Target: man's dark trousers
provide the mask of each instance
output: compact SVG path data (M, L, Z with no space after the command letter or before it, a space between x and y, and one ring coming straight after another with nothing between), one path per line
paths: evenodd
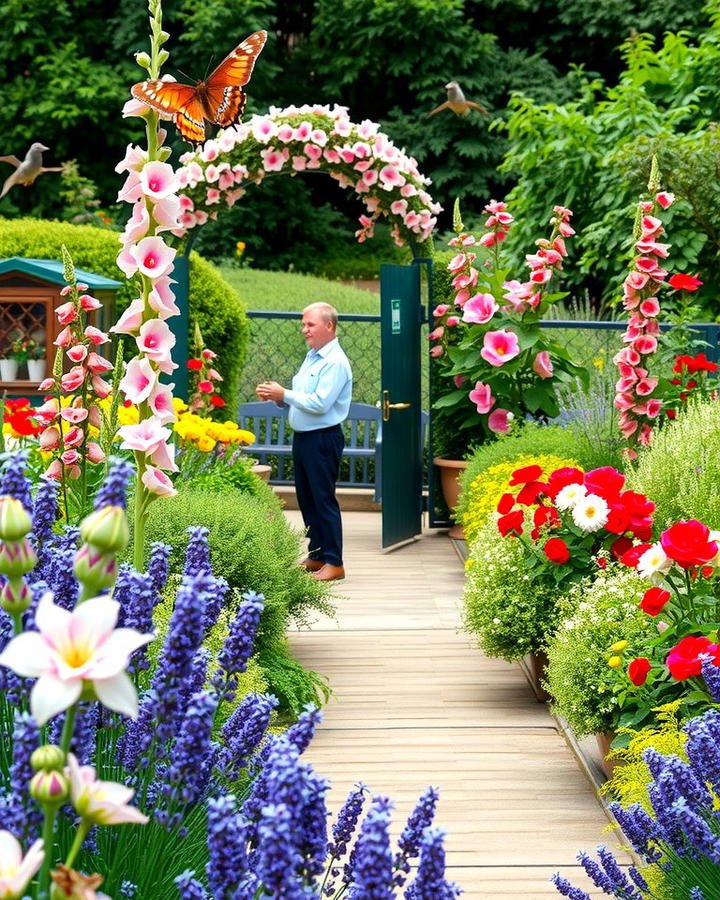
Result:
M340 424L328 428L294 433L292 446L296 495L308 534L310 558L320 560L333 566L342 566L342 527L340 509L335 494L335 490L344 443L344 436Z

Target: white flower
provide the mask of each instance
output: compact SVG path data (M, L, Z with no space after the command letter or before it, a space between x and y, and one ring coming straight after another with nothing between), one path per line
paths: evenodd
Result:
M36 840L23 859L21 847L15 836L3 829L0 833L0 899L7 900L22 896L28 884L41 865L44 857L43 840Z
M666 555L660 543L656 543L646 550L638 560L637 571L641 576L650 578L654 575L658 573L662 574L668 571L672 565L672 561Z
M75 756L70 752L67 757L67 769L71 786L71 797L74 808L81 817L95 824L110 825L127 823L146 824L149 818L136 808L128 805L128 801L133 797L134 790L116 782L101 781L96 778L96 769L91 766L80 766Z
M558 493L555 500L555 504L558 509L563 510L572 509L580 499L587 494L587 490L585 486L581 484L569 484L562 488Z
M141 633L129 628L115 628L120 607L119 603L106 597L97 597L86 601L70 612L54 604L51 592L46 592L39 602L35 619L38 631L25 632L13 638L0 655L0 663L22 676L38 679L32 689L30 699L31 713L40 727L53 716L73 705L80 697L86 684L91 684L98 700L108 708L133 717L137 716L137 695L135 686L124 671L133 652L153 639L154 635Z
M578 527L585 531L592 532L596 531L602 527L608 520L609 508L605 500L597 495L591 494L586 494L575 503L572 512L573 520Z

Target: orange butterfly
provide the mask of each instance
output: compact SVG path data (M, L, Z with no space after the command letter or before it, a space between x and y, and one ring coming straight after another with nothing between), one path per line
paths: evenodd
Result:
M195 86L177 82L151 80L133 85L131 91L133 97L143 102L166 117L172 118L183 137L195 145L205 140L205 119L222 127L227 127L239 121L245 106L246 95L241 89L250 79L256 59L265 45L267 32L262 30L254 33L235 48L212 73L206 81L198 81Z

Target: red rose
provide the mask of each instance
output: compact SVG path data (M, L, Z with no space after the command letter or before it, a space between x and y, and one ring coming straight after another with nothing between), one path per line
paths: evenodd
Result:
M511 532L518 534L522 534L523 528L524 516L522 510L516 510L500 517L497 522L498 529L502 536L507 536Z
M509 484L512 486L520 484L524 484L536 481L544 473L541 467L537 465L532 465L527 467L519 468L513 472Z
M546 487L545 483L538 481L533 481L524 485L517 496L517 502L523 505L531 505L537 502L540 495L542 495Z
M718 551L717 543L709 540L709 530L707 526L697 520L691 520L678 522L661 534L661 545L667 556L677 562L681 567L686 568L705 564L715 557Z
M701 352L695 356L695 366L694 371L701 371L716 372L718 369L718 364L708 360L705 353Z
M648 673L651 669L651 664L647 658L641 657L633 660L628 667L628 676L635 686L641 686L646 682Z
M546 492L548 496L554 499L562 488L570 484L582 484L584 476L582 470L572 467L565 467L553 471L549 477Z
M694 358L688 355L678 355L676 358L675 363L673 367L673 371L680 374L683 373L684 368L687 368L690 372L694 363ZM674 385L681 385L681 379L672 379L670 383Z
M639 604L643 611L652 616L658 615L662 610L670 598L670 593L666 590L656 586L647 590Z
M536 508L533 514L533 523L538 528L546 524L552 526L560 524L560 517L555 507L541 505Z
M202 368L203 364L202 360L198 359L189 359L187 362L187 367L191 370L198 371Z
M620 500L624 505L631 517L637 517L648 518L652 516L656 507L655 503L649 500L646 495L633 491L629 490L623 492L620 496Z
M611 533L621 535L630 528L630 516L625 506L620 503L611 503L607 521L604 528Z
M567 544L561 538L553 537L548 540L544 547L544 552L549 560L557 564L563 564L568 561L570 554Z
M218 395L214 395L210 397L210 403L215 407L220 408L225 406L226 404L223 398Z
M208 380L204 380L199 382L197 386L199 391L202 393L207 393L209 394L213 392L213 387L212 383Z
M695 276L684 274L673 274L668 280L668 284L676 290L683 290L691 292L695 291L704 283Z
M515 504L515 497L510 493L505 493L501 496L496 509L499 514L505 515L511 511Z
M684 638L674 647L669 652L666 662L672 677L678 680L685 680L690 677L699 676L702 670L702 662L699 658L701 654L710 654L716 664L720 663L720 648L715 644L711 644L707 637L701 636L689 636Z
M634 568L637 566L639 559L648 548L649 550L652 545L648 543L642 543L632 547L621 555L619 560L621 564Z
M612 499L618 495L624 486L625 480L625 476L613 467L607 466L592 470L584 475L584 483L589 493L595 494L606 500Z

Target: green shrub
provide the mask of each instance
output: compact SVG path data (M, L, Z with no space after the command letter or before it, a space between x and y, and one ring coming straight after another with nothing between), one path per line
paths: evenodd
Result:
M171 546L170 571L176 573L181 572L188 538L186 529L194 524L209 528L208 539L213 570L238 591L253 590L265 595L265 606L255 644L256 656L270 688L285 707L297 711L305 703L317 700L325 687L319 676L303 669L290 655L285 633L291 621L308 626L314 613L333 614L323 584L312 579L296 562L302 553L302 535L288 524L277 503L234 489L212 494L189 486L182 486L176 497L160 499L151 504L147 532L148 541L161 540Z
M477 638L480 646L487 655L512 661L543 648L547 634L553 629L556 618L555 599L556 590L539 580L533 580L527 569L523 544L515 538L501 536L494 520L488 520L480 530L466 564L466 583L464 597L464 628Z
M116 312L122 311L137 294L133 281L125 279L115 262L119 247L118 233L89 226L34 219L0 219L0 258L17 257L61 259L61 245L65 244L78 268L111 278L123 283L116 295ZM215 267L197 254L192 252L190 259L190 314L189 329L192 334L196 322L200 327L207 345L218 353L217 368L221 370L224 377L220 392L233 414L237 406L237 386L247 352L248 326L244 306L237 292L223 280ZM186 360L176 360L181 366Z
M547 687L554 698L554 709L567 720L573 732L578 736L613 731L618 726L619 712L615 690L619 680L618 672L608 666L612 645L621 640L628 640L627 659L649 653L651 633L648 629L649 618L638 605L647 586L634 569L610 567L599 571L594 582L574 586L557 604L560 620L556 631L548 643Z
M693 402L680 413L675 421L655 430L651 446L641 452L635 471L630 476L629 485L633 490L644 492L656 503L655 522L658 529L663 530L676 521L697 518L713 529L720 529L720 455L717 448L720 444L720 405L717 401Z

